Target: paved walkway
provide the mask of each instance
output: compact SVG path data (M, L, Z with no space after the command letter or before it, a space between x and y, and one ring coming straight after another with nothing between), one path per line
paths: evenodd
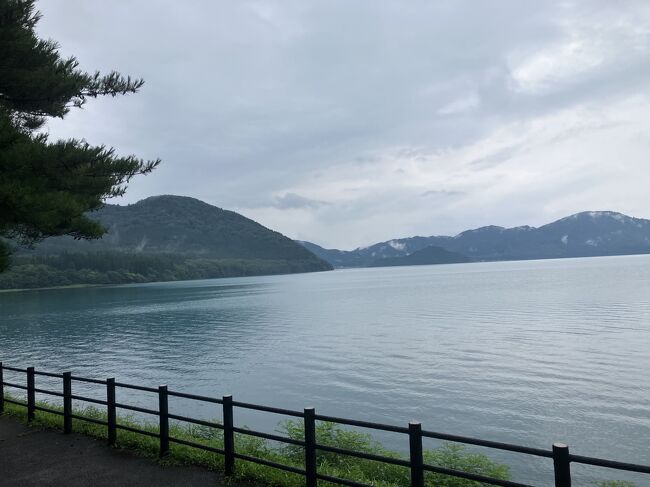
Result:
M45 430L28 426L11 417L0 416L0 486L12 486L29 487L33 486L62 487L93 486L91 487L126 486L140 487L149 486L200 486L221 487L226 485L220 475L200 468L188 467L164 467L157 464L150 459L136 456L128 452L110 448L101 441L77 434L65 435L57 431Z

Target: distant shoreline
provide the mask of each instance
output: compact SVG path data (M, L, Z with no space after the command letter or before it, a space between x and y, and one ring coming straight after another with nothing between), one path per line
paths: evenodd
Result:
M107 286L104 284L70 284L72 285L52 286L48 287L26 288L16 288L0 289L0 294L5 293L21 292L32 291L37 291L59 289L87 288L92 287L98 287Z
M32 288L16 288L0 289L0 295L10 293L64 289L109 287L145 284L180 282L184 282L202 280L231 279L245 277L261 277L302 274L349 270L366 270L393 269L403 267L410 268L417 267L442 266L476 264L510 263L575 260L604 258L627 257L650 257L650 253L637 253L633 254L622 254L591 256L561 257L530 259L493 260L462 262L431 264L409 264L386 266L335 267L329 271L317 271L264 274L237 276L224 276L208 278L198 278L150 281L115 283L98 283L96 284L88 283Z

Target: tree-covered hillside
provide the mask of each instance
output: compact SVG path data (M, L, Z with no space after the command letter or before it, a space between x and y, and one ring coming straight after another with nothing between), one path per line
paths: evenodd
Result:
M287 237L237 213L219 208L190 197L165 195L148 198L127 206L109 205L91 214L92 218L98 220L108 229L108 233L100 240L89 241L75 240L69 237L50 238L39 245L35 250L39 253L50 253L54 251L82 251L117 250L133 252L158 252L186 254L196 254L218 258L257 259L313 259L314 255Z
M109 231L102 239L93 241L75 240L69 237L58 237L47 239L30 250L19 250L14 257L11 268L0 276L0 288L27 288L82 284L107 284L160 281L319 271L332 269L330 265L290 239L234 212L221 209L192 198L175 196L157 196L126 206L109 205L89 216L103 224Z

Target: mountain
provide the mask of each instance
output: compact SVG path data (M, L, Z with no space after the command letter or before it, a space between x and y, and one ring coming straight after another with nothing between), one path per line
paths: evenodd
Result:
M431 245L416 251L408 255L400 257L389 257L377 259L371 264L371 267L398 266L425 265L439 264L462 263L470 262L469 258L457 252L451 252L440 247Z
M436 239L446 237L418 237L398 239L378 243L367 247L361 247L351 251L324 248L310 242L297 241L313 253L333 266L337 268L350 267L365 267L373 265L375 262L381 259L403 257L432 245L438 246L444 248Z
M304 241L296 241L315 255L331 264L332 266L337 268L348 267L363 267L368 266L373 262L374 258L368 259L359 249L352 251L346 251L334 249L326 249L310 242Z
M127 206L108 205L90 215L109 230L101 240L90 241L61 237L50 238L40 243L32 250L18 250L11 271L0 274L0 288L41 287L54 285L138 282L316 271L329 270L331 266L294 241L237 213L219 208L193 198L167 195L148 198Z
M86 251L117 250L131 252L159 252L208 256L215 258L261 259L313 259L314 255L290 239L257 223L237 213L219 208L190 197L164 195L151 197L127 206L107 205L90 216L102 223L109 230L103 238L95 241L75 240L69 237L50 238L38 244L36 253L50 253L54 251Z
M316 255L329 262L335 267L359 267L375 265L377 260L408 256L429 246L436 246L452 252L457 252L475 261L518 260L650 253L650 220L636 218L610 211L589 211L572 215L539 227L523 226L508 228L496 226L487 226L463 232L455 236L416 237L396 239L349 251L322 248L312 243L299 242Z

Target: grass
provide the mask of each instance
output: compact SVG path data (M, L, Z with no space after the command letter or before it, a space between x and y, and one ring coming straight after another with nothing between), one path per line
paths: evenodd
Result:
M408 468L319 450L317 457L318 473L380 487L410 487L410 473ZM201 466L217 472L224 472L224 461L221 455L191 447L170 442L170 454L159 460L159 439L128 431L118 430L116 447L151 458L163 465L188 465ZM424 463L505 480L510 480L509 466L495 462L485 455L469 451L463 446L445 442L440 448L424 450ZM398 452L387 449L368 434L352 431L333 423L318 422L316 428L318 443L344 449L396 458L406 459ZM274 443L257 437L235 433L235 446L238 453L304 469L304 449L300 446ZM251 482L270 487L304 487L304 476L241 460L236 460L235 475L231 477L233 481ZM170 436L176 438L216 448L223 448L223 433L218 429L190 424L170 423ZM483 487L489 484L428 472L425 475L425 486L430 487ZM74 419L72 431L100 439L107 439L107 426ZM63 416L36 410L36 417L30 424L49 429L63 429ZM297 440L304 439L302 421L285 421L278 426L278 434ZM118 416L118 423L158 434L158 425L137 420L130 416ZM5 414L26 422L26 407L5 402ZM73 413L106 422L106 414L97 408L88 407L83 409L76 409ZM594 483L598 487L635 487L635 483L609 480ZM40 401L37 405L60 411L61 407ZM333 485L329 482L319 481L319 485ZM8 399L16 399L5 394Z
M319 452L317 457L318 473L382 487L410 487L409 468L327 452ZM162 459L158 459L159 439L118 429L116 447L154 459L164 465L190 465L201 466L217 472L224 472L224 461L221 455L171 442L169 455ZM484 455L467 451L464 447L452 444L445 444L439 448L424 451L425 463L503 479L510 479L509 467L492 461ZM320 444L396 458L405 458L400 453L387 449L373 439L370 435L346 429L332 423L318 422L316 434ZM257 437L235 433L236 452L298 468L304 469L304 449L299 446L273 443ZM283 487L303 487L304 476L237 459L233 481L253 482L261 485ZM176 438L217 448L223 448L223 436L221 430L197 425L170 423L170 436ZM425 473L425 484L431 487L481 487L487 484L431 473ZM107 427L79 420L73 420L73 431L100 439L107 439ZM62 429L63 422L62 416L36 410L36 416L31 424L48 429ZM278 425L278 432L287 437L299 440L303 439L302 421L287 421ZM139 421L130 416L119 416L118 423L154 433L158 433L158 425ZM26 422L26 407L5 402L5 413ZM94 419L106 421L106 414L93 406L73 412ZM58 406L47 403L36 404L53 410L62 410ZM318 481L322 485L332 485L328 482Z

